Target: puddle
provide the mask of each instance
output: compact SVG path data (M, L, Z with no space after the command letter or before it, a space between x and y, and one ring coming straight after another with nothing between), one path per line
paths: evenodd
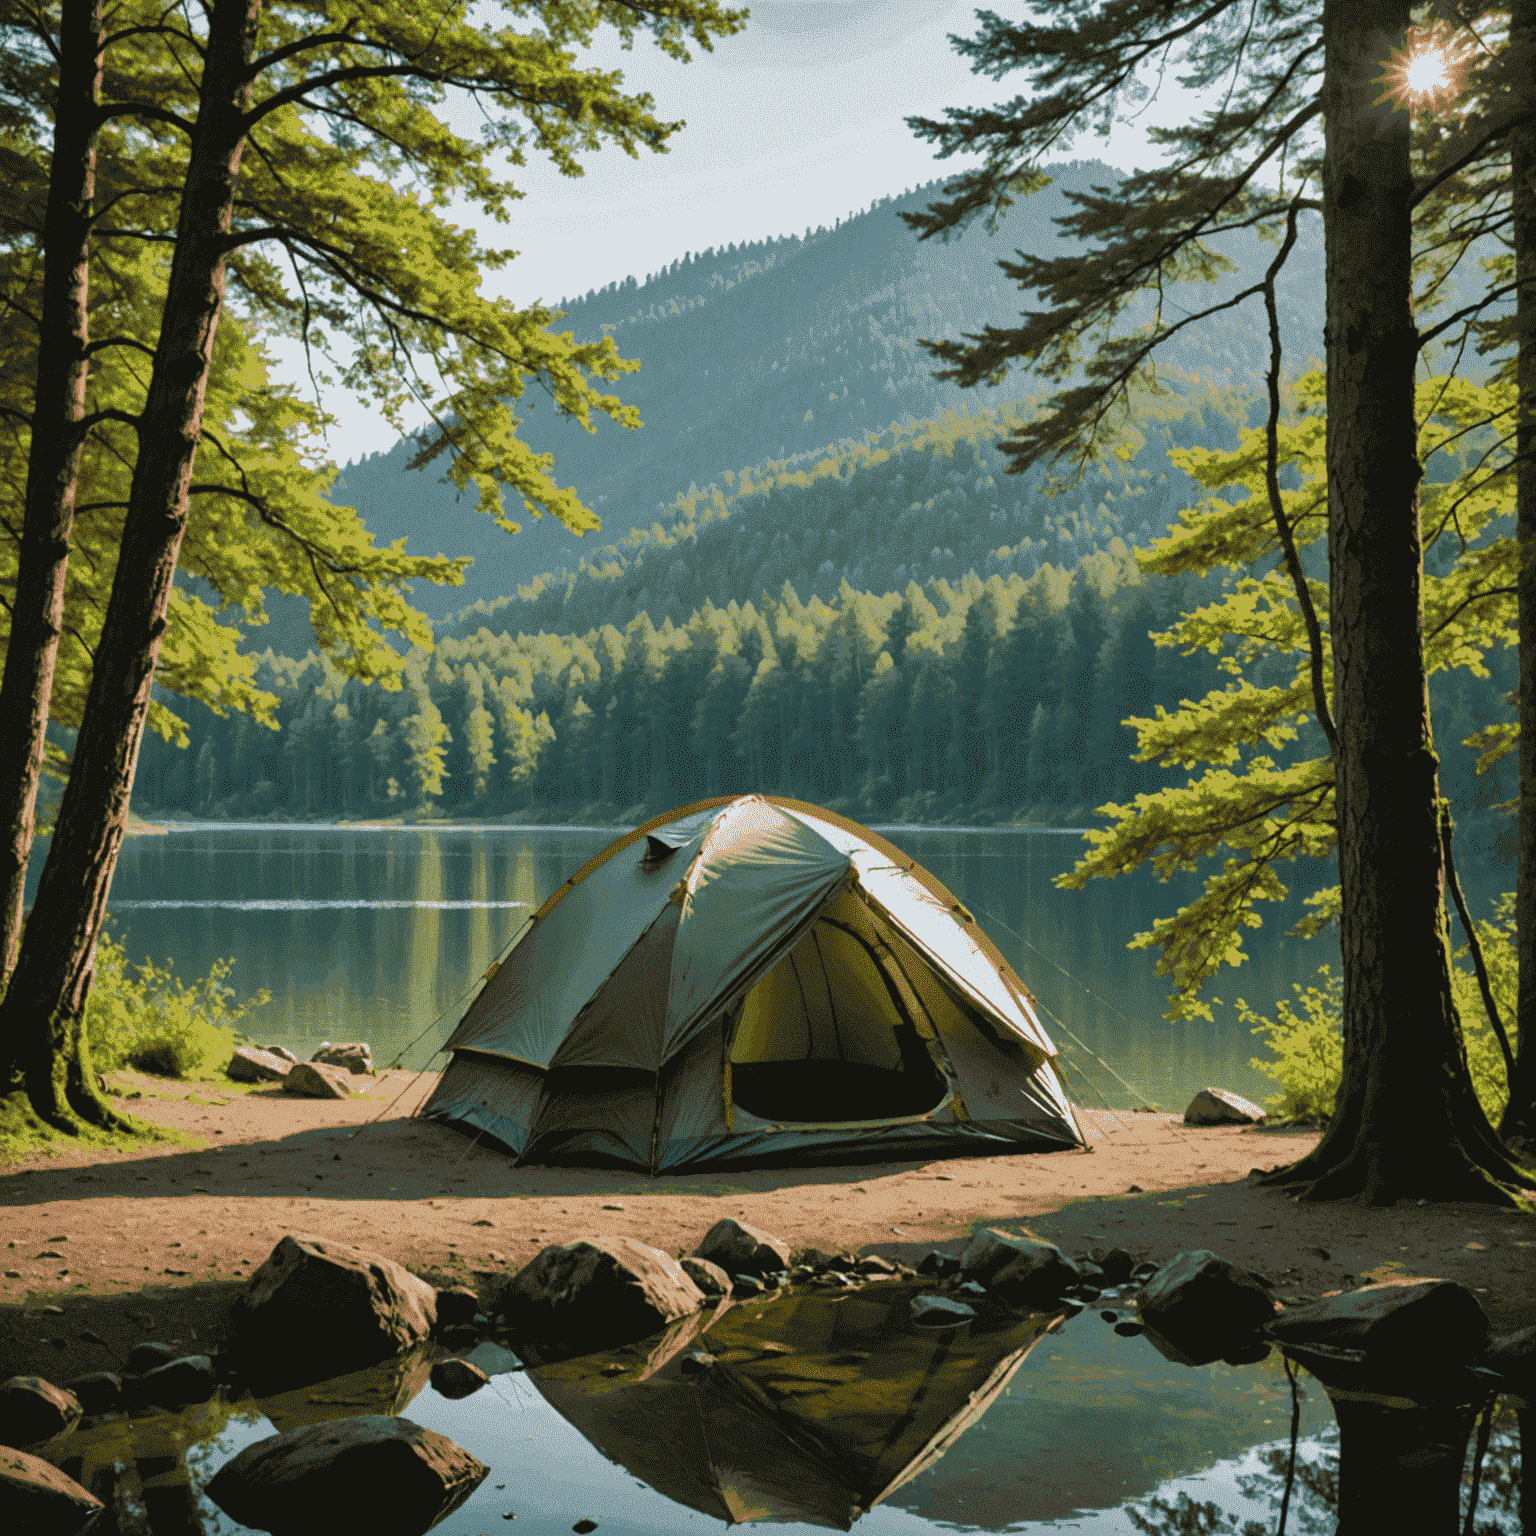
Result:
M492 1469L471 1497L433 1529L445 1536L564 1532L587 1520L608 1536L716 1530L728 1523L765 1521L788 1533L857 1527L862 1536L912 1536L941 1530L1201 1533L1274 1531L1286 1478L1293 1393L1278 1350L1256 1365L1188 1367L1165 1360L1144 1336L1121 1336L1092 1308L1054 1328L1050 1315L983 1314L958 1328L912 1327L909 1302L932 1286L892 1280L845 1292L797 1290L704 1312L662 1336L617 1350L522 1370L508 1351L490 1340L465 1353L492 1375L486 1389L452 1402L427 1384L436 1346L343 1378L266 1397L94 1421L49 1448L49 1458L88 1484L123 1466L131 1510L146 1509L152 1536L244 1536L200 1490L227 1459L278 1429L360 1414L401 1414L450 1438ZM1288 1531L1333 1531L1341 1485L1338 1419L1320 1381L1298 1369L1301 1431ZM1379 1452L1410 1419L1419 1426L1400 1462L1410 1480L1428 1465L1422 1446L1443 1441L1454 1459L1469 1413L1429 1416L1400 1398L1377 1403L1354 1395L1346 1415L1350 1467L1371 1462L1375 1478L1399 1478ZM1477 1532L1518 1532L1518 1442L1512 1410L1500 1410L1483 1464Z

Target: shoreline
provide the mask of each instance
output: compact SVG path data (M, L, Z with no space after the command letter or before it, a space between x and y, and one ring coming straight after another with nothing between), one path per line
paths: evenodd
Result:
M670 1252L692 1248L722 1215L770 1230L796 1248L871 1252L912 1263L937 1246L956 1253L977 1227L1025 1228L1076 1255L1115 1244L1158 1263L1183 1248L1209 1248L1274 1280L1280 1300L1294 1302L1396 1274L1456 1278L1474 1291L1498 1333L1536 1322L1536 1215L1469 1206L1303 1205L1247 1182L1250 1169L1293 1161L1314 1146L1317 1133L1242 1127L1190 1128L1174 1115L1083 1110L1094 1149L826 1167L699 1170L654 1178L628 1169L516 1167L507 1155L412 1114L436 1083L436 1073L383 1072L350 1102L300 1099L273 1089L222 1094L218 1086L115 1073L119 1087L145 1095L126 1107L190 1140L124 1149L78 1147L0 1167L7 1242L0 1288L0 1377L39 1373L57 1381L112 1366L111 1350L178 1328L206 1331L287 1231L325 1237L393 1258L435 1283L482 1285L518 1269L545 1246L589 1235L625 1235Z

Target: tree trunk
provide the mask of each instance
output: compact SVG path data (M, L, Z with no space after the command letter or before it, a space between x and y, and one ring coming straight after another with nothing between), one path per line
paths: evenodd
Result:
M87 377L89 245L94 188L103 31L101 0L63 0L59 38L59 84L43 237L43 277L36 379L17 577L0 696L0 811L6 834L0 850L0 988L14 967L19 944L25 884L35 826L35 810L58 646L62 633L64 593L81 448Z
M1432 746L1423 650L1422 572L1414 388L1417 336L1412 312L1409 111L1383 90L1393 50L1405 47L1410 0L1327 0L1324 11L1325 203L1330 601L1339 751L1336 792L1343 976L1343 1075L1332 1122L1313 1154L1269 1179L1313 1199L1362 1197L1376 1205L1404 1198L1511 1200L1501 1185L1528 1182L1508 1159L1475 1098L1452 996L1439 827L1438 760Z
M209 364L224 297L224 257L244 140L249 64L254 55L260 0L222 0L211 8L199 103L157 349L139 432L139 447L114 580L69 780L18 960L0 1010L0 1039L7 1042L34 1109L46 1121L68 1131L78 1128L78 1117L101 1125L125 1125L97 1090L82 1023L96 946L126 819L179 549L187 523L188 493L199 436Z
M1518 412L1516 430L1516 521L1523 562L1518 580L1519 637L1519 831L1516 916L1519 969L1516 1062L1500 1132L1506 1142L1520 1140L1528 1150L1536 1151L1536 123L1527 122L1511 132L1511 206L1518 290L1516 304ZM1529 57L1536 46L1536 0L1513 0L1508 47ZM1526 70L1526 96L1536 90L1531 70Z

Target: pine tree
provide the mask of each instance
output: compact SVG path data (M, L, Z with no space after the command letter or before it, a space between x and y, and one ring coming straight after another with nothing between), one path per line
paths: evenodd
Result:
M1200 88L1231 76L1221 106L1194 124L1152 132L1176 152L1168 165L1074 198L1064 232L1100 243L1093 255L1001 261L1002 270L1045 302L1018 326L925 344L959 384L999 383L1016 361L1059 381L1071 374L1093 336L1082 383L1058 390L1047 412L1000 445L1015 472L1041 461L1085 463L1104 443L1162 342L1213 313L1251 299L1267 301L1275 350L1274 275L1215 305L1165 318L1164 286L1232 269L1207 241L1220 231L1252 226L1285 236L1276 266L1293 247L1300 215L1321 212L1327 252L1329 475L1333 700L1327 698L1315 617L1311 622L1317 716L1328 725L1337 789L1345 997L1345 1078L1335 1119L1316 1153L1279 1178L1308 1197L1505 1199L1522 1177L1482 1117L1468 1076L1450 989L1436 764L1430 737L1423 645L1413 374L1422 342L1414 323L1412 210L1430 186L1486 153L1486 143L1444 145L1427 182L1416 185L1405 90L1382 88L1411 53L1409 0L1343 0L1255 6L1107 0L1059 28L982 15L981 35L958 45L984 73L1030 69L1041 93L992 110L950 109L948 122L910 121L945 152L982 152L984 163L946 185L947 200L904 218L925 237L952 230L986 208L991 218L1047 183L1037 158L1065 132L1109 125L1119 101L1146 93L1135 77L1140 63L1181 44L1187 51L1185 82ZM1115 327L1141 292L1155 294L1150 324ZM1299 182L1259 180L1288 153ZM1312 610L1299 564L1287 555L1304 613ZM1322 123L1324 155L1319 165L1312 124Z

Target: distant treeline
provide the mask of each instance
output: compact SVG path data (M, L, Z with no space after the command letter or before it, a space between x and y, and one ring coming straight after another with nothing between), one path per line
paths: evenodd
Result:
M392 693L344 680L320 661L267 657L262 679L279 697L280 736L240 719L192 711L190 751L146 740L133 804L147 816L318 819L421 815L630 822L702 796L756 790L805 798L870 821L1080 823L1097 805L1158 787L1180 772L1131 761L1134 736L1120 721L1201 696L1228 681L1212 655L1183 656L1147 638L1198 597L1192 585L1143 581L1124 551L1085 556L1074 573L1045 564L1031 577L941 579L881 597L844 585L835 602L802 601L791 587L765 604L705 604L682 626L640 617L576 636L476 633L411 656L402 691ZM1454 744L1497 709L1510 664L1497 658L1493 679L1436 697L1437 735L1467 854L1486 857L1507 820L1488 811L1509 786L1471 776L1472 753Z

